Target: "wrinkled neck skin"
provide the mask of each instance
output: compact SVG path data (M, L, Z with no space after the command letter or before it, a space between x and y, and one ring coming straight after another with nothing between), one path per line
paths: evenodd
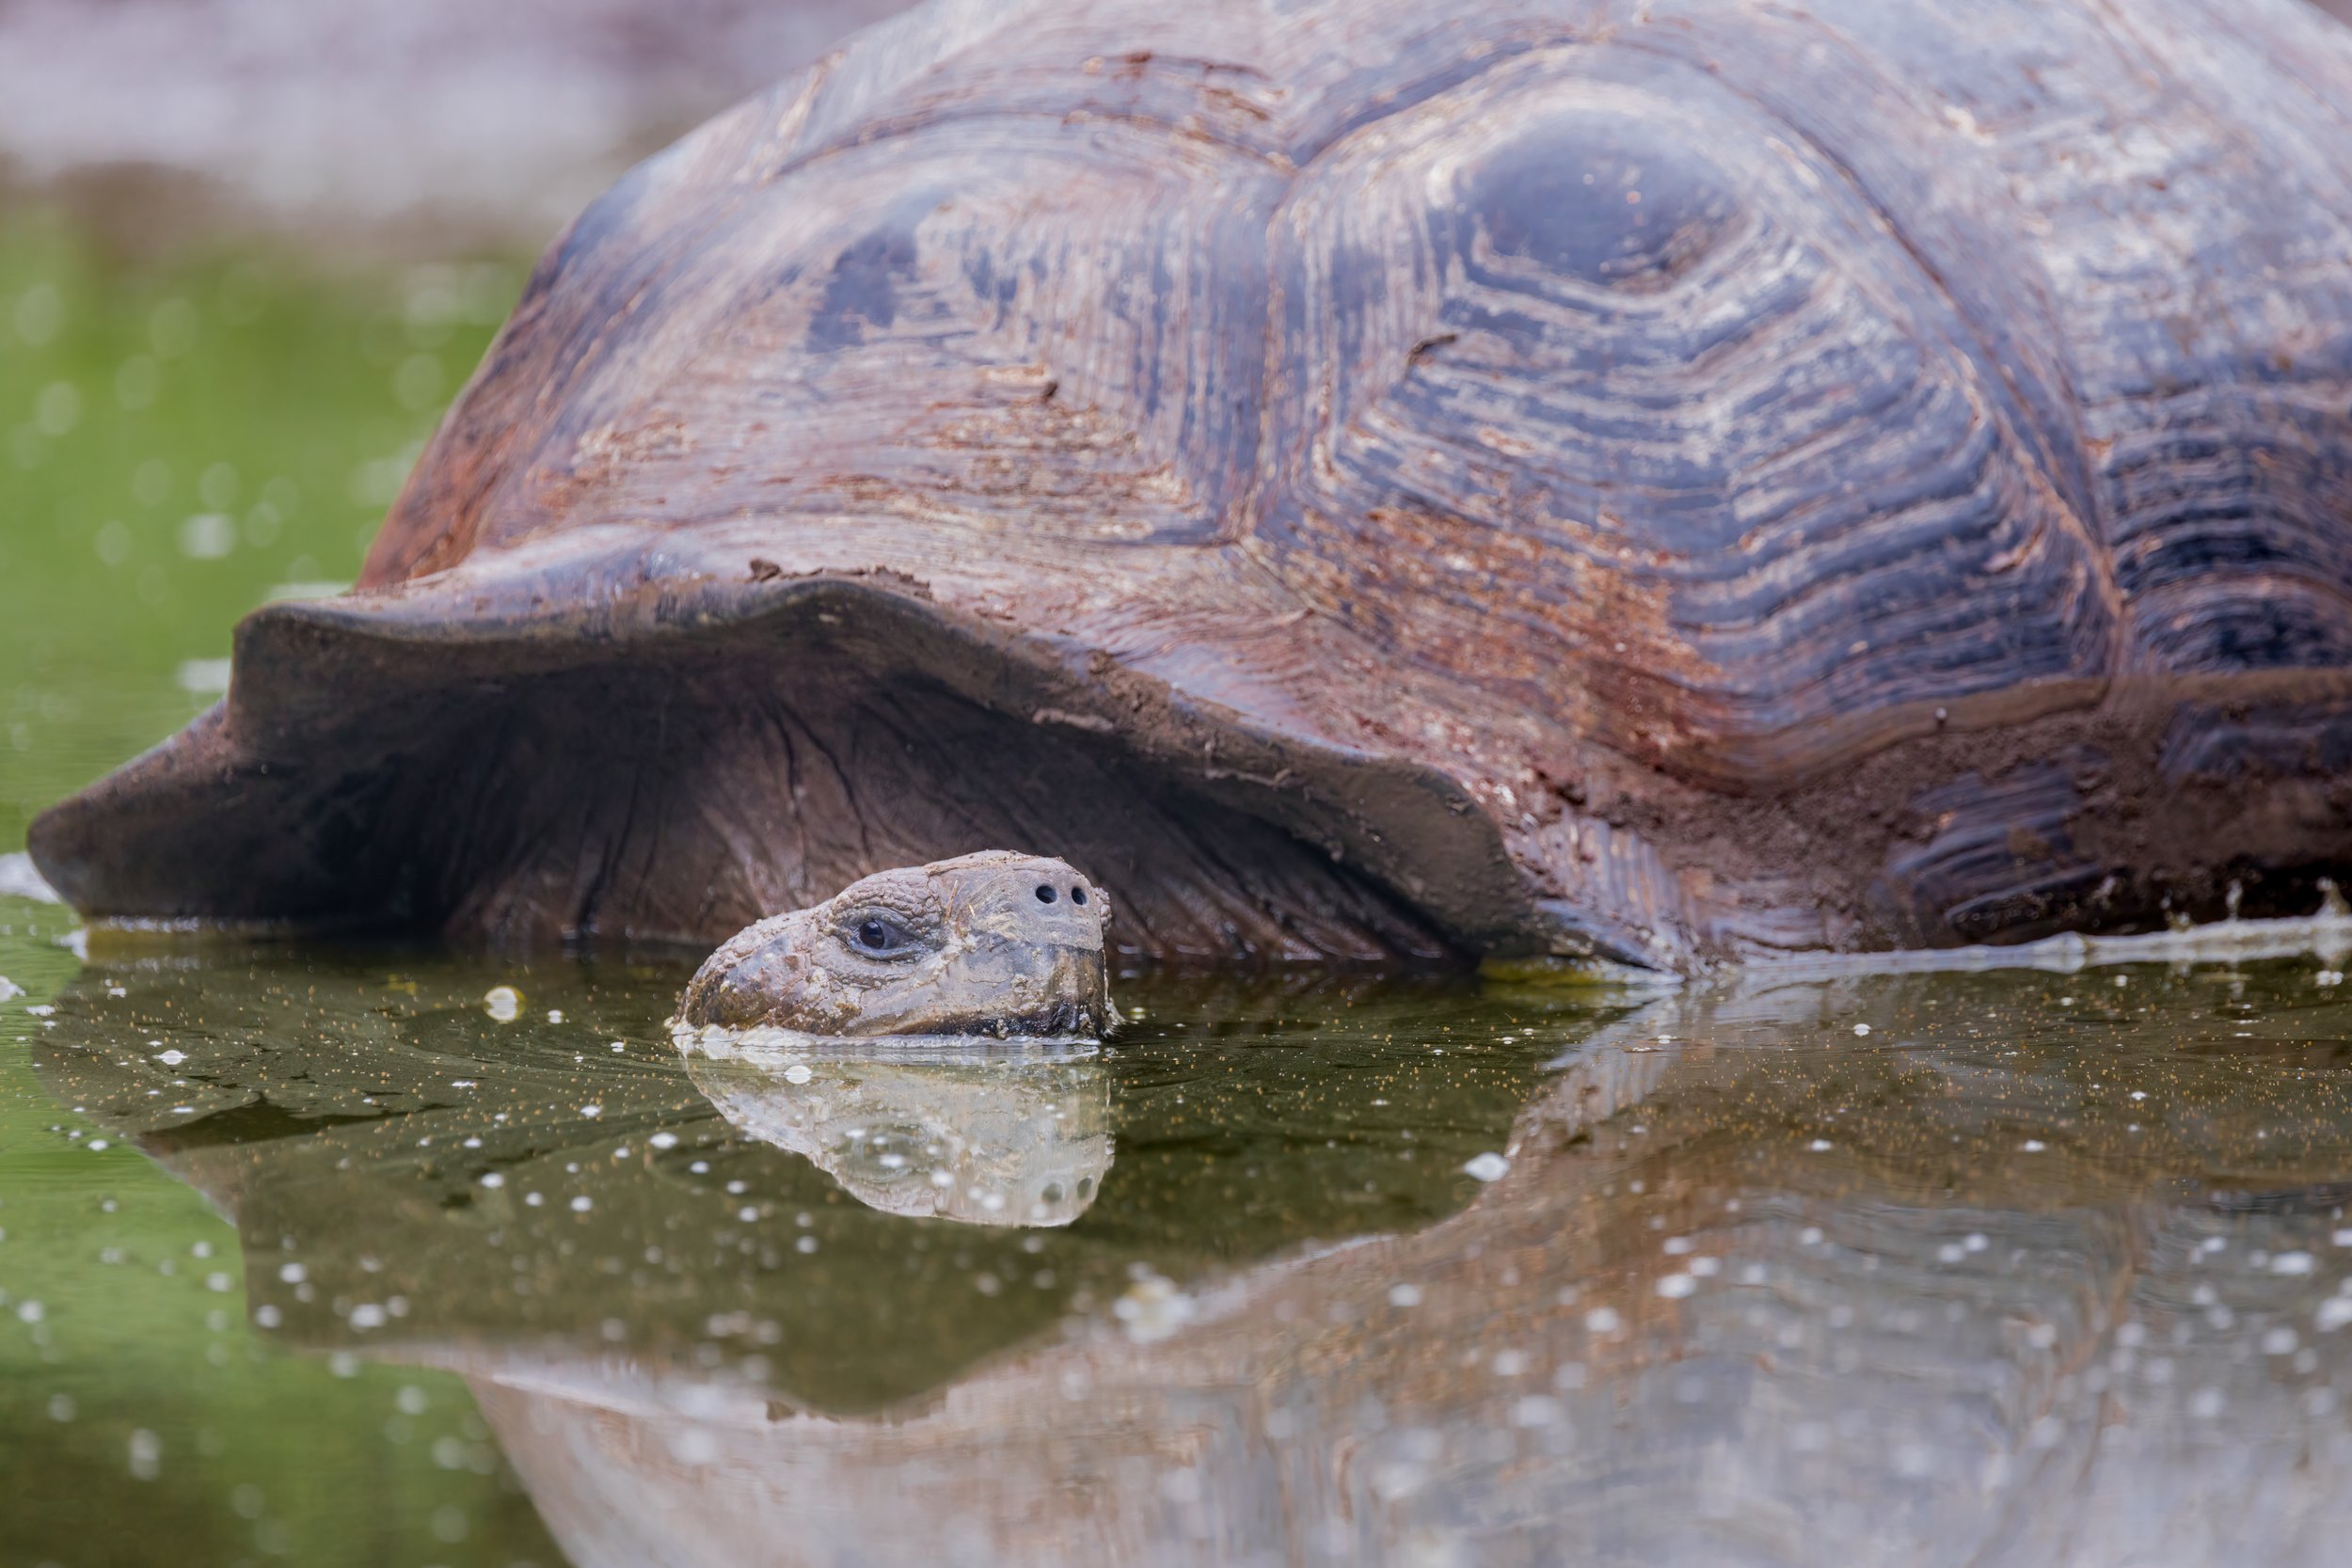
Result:
M823 904L757 922L720 947L696 974L681 1000L678 1022L689 1026L773 1027L843 1038L902 1036L1101 1037L1113 1025L1103 947L1107 903L1098 888L1063 862L1003 852L988 853L867 877Z

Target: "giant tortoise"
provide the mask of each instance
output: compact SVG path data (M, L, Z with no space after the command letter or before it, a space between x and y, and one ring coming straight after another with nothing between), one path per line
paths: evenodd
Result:
M37 821L37 863L89 915L389 924L499 938L719 936L883 867L1005 845L1069 860L1111 895L1117 943L1141 957L1375 959L1586 953L1676 969L1774 951L1946 945L2307 907L2352 852L2352 33L2297 0L932 0L689 135L599 198L554 245L396 502L350 595L259 610L240 626L230 695L176 738Z

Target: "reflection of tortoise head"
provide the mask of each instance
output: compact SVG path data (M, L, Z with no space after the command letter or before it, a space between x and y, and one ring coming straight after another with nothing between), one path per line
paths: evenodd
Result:
M1061 861L994 851L866 877L820 905L757 922L723 944L699 970L680 1001L679 1021L689 1025L772 1026L829 1036L1097 1036L1112 1024L1103 951L1107 905L1099 889Z
M1113 1157L1108 1082L1100 1062L1064 1048L996 1047L945 1055L933 1044L853 1047L779 1030L705 1030L679 1034L691 1074L724 1117L746 1134L805 1156L863 1203L887 1212L991 1226L1055 1227L1072 1223L1091 1204Z

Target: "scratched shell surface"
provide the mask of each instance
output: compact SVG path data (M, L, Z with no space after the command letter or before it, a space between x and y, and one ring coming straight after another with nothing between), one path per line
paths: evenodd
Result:
M2352 32L2290 0L1523 4L971 4L914 11L693 134L626 179L562 237L393 509L354 596L249 620L226 707L38 827L34 852L84 908L124 914L386 914L493 930L714 935L888 863L975 849L980 832L1073 860L1113 892L1126 945L1166 955L1376 956L1545 949L1679 966L1766 949L1939 944L2217 912L2233 881L2254 907L2288 909L2350 863L2352 575ZM173 847L200 812L246 852ZM448 729L494 763L448 764Z

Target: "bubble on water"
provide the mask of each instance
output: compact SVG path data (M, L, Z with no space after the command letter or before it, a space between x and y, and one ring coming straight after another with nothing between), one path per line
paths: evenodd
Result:
M66 1393L56 1393L49 1397L46 1406L48 1416L54 1421L61 1423L72 1421L76 1416L78 1407L73 1396Z
M363 462L354 469L348 483L348 493L355 504L373 509L386 507L397 497L415 460L413 452Z
M40 347L51 341L63 326L65 316L64 300L55 284L44 281L34 285L16 300L10 316L18 337L28 346Z
M1501 1179L1510 1168L1510 1161L1501 1153L1488 1151L1475 1156L1461 1167L1463 1171L1481 1182L1491 1182Z
M59 437L71 433L80 421L84 402L79 388L70 381L59 380L46 385L36 397L34 421L36 426L45 436Z
M159 357L169 358L184 353L194 346L200 320L196 307L185 298L172 298L160 303L150 315L150 343Z
M45 1309L43 1304L37 1300L26 1300L18 1305L16 1314L20 1321L29 1324L42 1322L45 1316Z
M587 1196L581 1195L570 1198L569 1207L576 1212L588 1212L593 1207L593 1199Z
M1858 1037L1867 1037L1871 1032L1871 1026L1867 1023L1857 1023L1852 1026L1852 1033Z
M238 544L237 531L233 519L225 513L212 512L190 515L183 518L178 529L178 546L183 554L193 560L216 560L229 556Z
M25 994L24 990L4 975L0 975L0 1001L6 1001Z
M129 1439L129 1469L136 1480L154 1481L160 1473L161 1443L155 1433L144 1429L132 1431Z
M2186 1408L2189 1415L2200 1419L2211 1419L2220 1415L2225 1406L2225 1397L2218 1387L2208 1386L2195 1391L2186 1402Z
M673 1458L682 1465L696 1466L707 1464L718 1457L720 1449L714 1434L700 1427L684 1427L671 1433L668 1444Z
M1656 1282L1655 1290L1660 1296L1669 1299L1679 1299L1690 1296L1697 1288L1697 1280L1689 1274L1677 1273L1663 1276Z
M675 1133L664 1131L652 1134L647 1141L651 1147L659 1150L666 1150L675 1147L679 1141Z
M356 1330L364 1331L381 1327L387 1320L387 1312L382 1305L371 1303L362 1303L353 1307L349 1319L350 1326Z
M601 1116L603 1108L600 1103L589 1103L580 1106L580 1115L584 1117L595 1118Z
M421 353L405 358L393 374L393 394L400 406L411 412L422 412L439 401L443 391L446 372L439 359L435 356Z
M264 597L271 602L312 601L336 597L350 590L353 585L349 581L304 577L274 584L265 591ZM297 565L316 565L306 557Z
M132 356L117 369L114 378L114 389L117 402L126 411L136 412L151 406L159 396L161 382L160 367L153 357L145 353Z
M132 534L126 525L117 519L107 521L96 532L93 542L94 551L101 563L109 567L120 566L128 558L133 546Z
M226 512L235 503L239 489L239 476L235 467L226 462L215 462L203 470L198 481L198 494L203 504L214 511Z
M1194 1314L1196 1305L1168 1279L1142 1268L1131 1288L1113 1303L1112 1312L1129 1339L1136 1343L1151 1343L1173 1336Z
M1401 1308L1409 1308L1420 1304L1423 1294L1418 1286L1407 1282L1395 1285L1388 1291L1388 1300L1391 1306Z
M1524 1429L1546 1427L1560 1424L1565 1418L1564 1409L1559 1401L1549 1395L1534 1394L1524 1396L1514 1402L1510 1409L1509 1422L1515 1427Z
M233 663L230 657L190 659L182 661L175 672L176 685L192 695L210 696L226 693L231 685Z
M1584 1316L1584 1325L1588 1333L1596 1335L1607 1335L1616 1333L1622 1326L1622 1317L1613 1307L1600 1307L1589 1310Z
M132 498L144 507L153 507L161 504L170 493L171 476L169 466L159 458L150 458L141 462L133 471L130 485Z
M2300 1251L2287 1251L2276 1255L2270 1259L2269 1268L2272 1273L2284 1275L2305 1275L2314 1272L2315 1260L2311 1253Z
M503 1023L515 1022L519 1016L522 998L519 992L512 986L501 985L491 989L484 994L483 1003L491 1020Z
M2026 1152L2043 1152L2046 1147L2042 1140L2034 1139L2027 1139L2021 1146L2022 1150Z
M784 1070L783 1076L787 1082L795 1085L804 1085L811 1081L813 1075L812 1070L807 1065L795 1063L789 1066Z

